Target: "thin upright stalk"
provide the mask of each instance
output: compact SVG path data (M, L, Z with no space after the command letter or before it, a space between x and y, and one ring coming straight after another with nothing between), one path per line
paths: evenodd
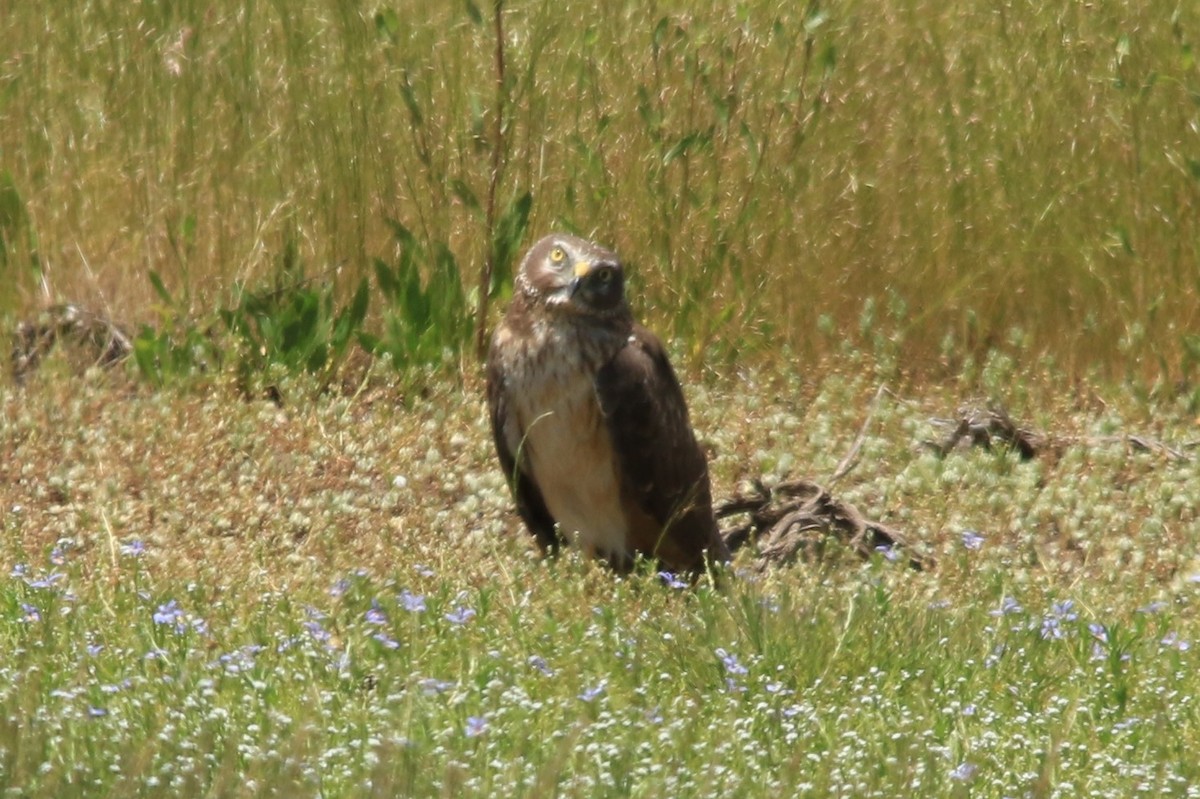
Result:
M494 57L496 85L492 135L491 170L485 209L488 241L485 258L480 274L476 315L476 353L481 360L486 356L488 343L487 323L492 277L495 270L498 251L496 236L496 197L504 165L504 121L506 96L503 21L503 0L493 0L493 25L495 42Z

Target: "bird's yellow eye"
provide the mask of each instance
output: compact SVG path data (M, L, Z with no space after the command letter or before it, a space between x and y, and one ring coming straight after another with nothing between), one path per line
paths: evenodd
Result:
M565 252L561 247L557 246L551 250L550 257L551 261L556 264L563 262L566 256Z

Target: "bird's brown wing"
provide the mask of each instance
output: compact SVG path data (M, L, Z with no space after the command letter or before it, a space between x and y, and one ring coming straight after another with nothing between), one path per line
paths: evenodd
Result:
M499 365L499 359L493 356L489 358L486 371L489 412L495 446L500 464L516 503L519 515L544 551L557 552L559 542L553 518L548 510L541 492L531 474L518 466L517 455L510 447L505 425L510 424L502 370Z
M633 549L656 556L665 567L676 572L695 572L703 569L706 555L710 561L727 561L730 553L720 536L713 512L706 458L692 433L683 392L660 341L646 329L635 324L628 342L615 357L601 368L596 377L596 390L620 474L622 499L630 529Z

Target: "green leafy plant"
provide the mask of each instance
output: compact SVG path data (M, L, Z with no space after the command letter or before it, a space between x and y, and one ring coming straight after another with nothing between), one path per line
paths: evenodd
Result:
M459 352L470 340L473 329L470 308L462 283L458 263L448 246L439 242L428 248L422 247L404 225L394 220L389 220L397 245L397 257L392 265L381 259L374 260L374 271L382 304L382 331L378 334L363 332L357 336L363 347L375 356L387 354L398 368L414 365L436 364L446 360L448 355Z
M158 327L147 324L141 325L133 341L133 361L142 377L159 386L171 381L208 371L221 363L221 354L214 337L211 323L206 324L192 318L183 305L167 289L159 273L151 269L148 278L157 296L163 304L158 311L164 322Z
M349 303L338 310L334 284L305 277L294 242L289 242L271 287L257 290L239 284L235 290L236 305L220 310L219 316L225 327L241 345L239 372L244 378L249 370L258 370L269 364L279 364L293 372L306 372L330 378L345 357L350 346L361 331L369 303L369 286L366 277L360 280Z

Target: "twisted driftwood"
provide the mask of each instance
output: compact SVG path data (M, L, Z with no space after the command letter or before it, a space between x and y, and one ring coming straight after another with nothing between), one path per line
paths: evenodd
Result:
M932 450L943 458L957 448L971 446L992 449L994 443L1009 447L1018 452L1022 460L1029 460L1035 457L1047 443L1046 437L1017 425L1002 406L991 404L987 410L973 409L960 409L955 420L934 419L933 424L952 430L942 441L923 441L922 445Z
M714 509L719 521L745 515L745 519L721 531L732 552L753 541L759 554L755 566L759 571L793 562L798 558L808 561L819 560L828 536L840 538L865 559L880 551L887 557L904 557L912 568L922 570L933 567L933 560L912 550L906 537L895 528L866 518L856 508L834 497L827 489L812 481L799 479L783 481L771 487L756 479L749 489L717 504Z
M103 315L89 311L73 304L62 304L49 307L40 312L36 320L19 322L14 332L11 357L13 379L19 384L39 366L44 357L60 342L66 342L85 352L92 364L104 367L114 366L133 352L132 340L122 326Z
M1162 455L1167 459L1179 463L1187 463L1192 459L1184 450L1195 448L1200 442L1188 442L1175 447L1142 435L1132 433L1108 436L1058 436L1039 433L1017 424L1003 407L992 402L986 410L975 408L959 409L955 420L933 419L933 424L951 431L941 441L925 440L920 444L944 458L954 451L971 447L980 447L990 450L998 446L1007 447L1016 451L1023 461L1047 454L1053 457L1069 446L1081 445L1091 447L1122 443L1134 451Z

